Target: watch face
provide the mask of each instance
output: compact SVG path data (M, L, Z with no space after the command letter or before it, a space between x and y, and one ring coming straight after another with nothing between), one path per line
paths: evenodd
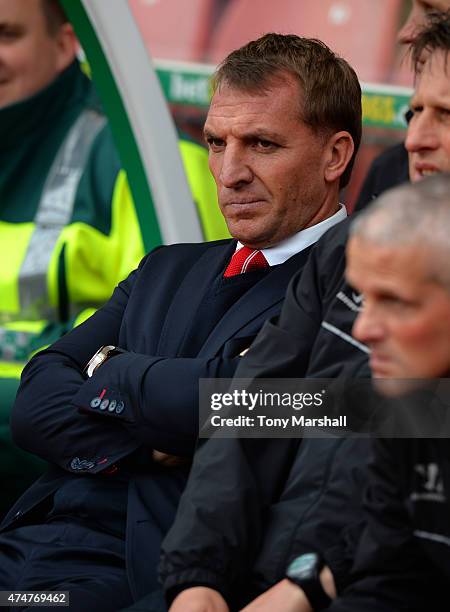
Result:
M90 360L86 366L84 372L88 377L92 377L93 374L98 366L102 364L108 357L110 353L116 349L116 347L112 345L107 345L100 348L94 355Z
M317 554L313 553L307 553L309 554L304 554L298 557L292 561L288 568L288 576L299 578L308 578L311 574L311 572L318 563L318 558Z
M294 559L289 566L285 576L302 589L312 609L318 612L328 608L331 602L330 598L323 588L320 578L320 570L324 567L324 562L321 556L316 553L306 553Z

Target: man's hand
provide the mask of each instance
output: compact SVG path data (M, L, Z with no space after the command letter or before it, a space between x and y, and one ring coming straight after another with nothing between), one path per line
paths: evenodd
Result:
M308 600L301 588L300 588L287 579L284 579L258 597L245 607L242 612L272 612L280 610L284 612L313 612Z
M169 612L229 612L229 607L219 592L207 587L193 587L183 591L176 597L171 606Z
M157 450L153 450L152 455L153 461L167 467L177 467L188 464L189 462L188 458L174 455L167 454Z
M241 612L271 612L281 610L284 612L314 612L306 596L301 588L287 579L284 579L265 592L245 607ZM332 599L336 598L336 591L333 574L326 565L320 573L320 580L325 591Z

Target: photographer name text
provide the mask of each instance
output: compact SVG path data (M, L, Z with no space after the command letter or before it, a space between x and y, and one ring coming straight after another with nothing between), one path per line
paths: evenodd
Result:
M329 417L325 415L317 418L309 418L302 415L292 415L289 417L270 417L266 415L247 416L225 417L216 414L210 418L210 422L213 427L228 428L247 428L258 427L284 429L291 427L314 428L320 427L343 428L347 426L347 415L342 415L337 418Z

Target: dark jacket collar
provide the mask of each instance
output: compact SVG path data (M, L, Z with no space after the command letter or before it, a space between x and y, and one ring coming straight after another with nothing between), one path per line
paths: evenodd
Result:
M0 150L14 149L20 141L36 131L42 131L45 138L45 132L53 117L69 111L71 107L78 107L80 101L84 100L91 85L89 79L82 73L78 61L75 61L65 70L48 86L31 97L0 109Z

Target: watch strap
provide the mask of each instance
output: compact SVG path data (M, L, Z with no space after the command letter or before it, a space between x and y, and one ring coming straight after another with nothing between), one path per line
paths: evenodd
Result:
M319 578L317 581L313 581L299 585L295 580L293 581L301 587L311 606L314 612L319 612L329 607L332 602L332 600L328 595L324 589Z
M113 345L105 345L100 348L93 356L89 361L84 370L84 374L89 378L92 377L97 368L101 365L107 360L111 357L121 353L125 351Z
M314 612L319 612L327 608L333 602L324 589L320 577L320 573L325 564L323 558L319 555L315 553L308 553L297 558L291 563L286 573L287 578L302 589L310 604ZM307 571L297 572L294 567L300 562L308 557L314 559Z

